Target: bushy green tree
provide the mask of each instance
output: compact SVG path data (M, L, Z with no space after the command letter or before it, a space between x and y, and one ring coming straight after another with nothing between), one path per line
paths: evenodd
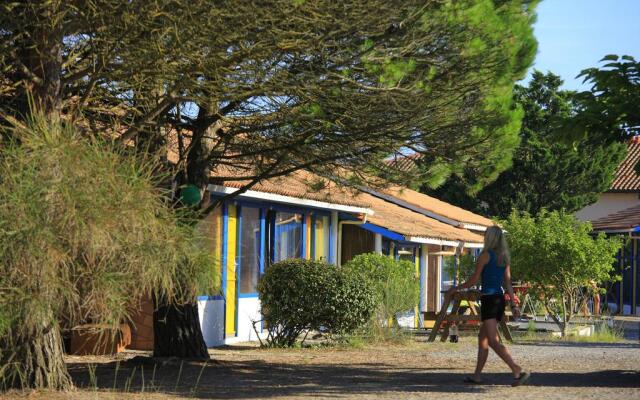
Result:
M420 284L415 269L415 264L403 260L397 261L385 255L371 253L358 255L344 265L343 269L349 274L356 276L370 284L378 297L378 308L373 322L377 324L381 323L386 324L391 320L395 327L397 323L396 317L398 313L412 310L417 306L419 299Z
M573 118L578 109L575 93L559 89L563 82L557 75L535 71L527 87L515 86L515 101L525 111L520 132L521 141L514 153L512 166L501 174L497 179L475 194L472 190L475 180L472 170L468 169L461 175L453 178L440 188L430 192L439 198L481 213L505 219L514 210L523 211L535 215L543 209L574 212L596 201L599 194L607 190L612 182L617 167L626 154L626 145L595 135L591 136L572 144L559 135L557 128L563 121Z
M181 223L167 201L166 195L157 188L156 163L129 156L98 139L88 140L67 124L50 122L45 118L35 118L29 124L15 126L12 136L15 140L0 147L0 390L15 387L67 389L72 386L63 358L61 331L86 323L112 327L127 321L135 301L144 295L163 296L181 304L201 290L212 261L199 247L192 227Z
M258 284L258 291L261 302L262 314L267 325L268 332L267 345L274 347L289 347L294 345L301 334L314 330L323 330L332 335L341 335L350 333L368 322L376 307L376 297L372 287L367 282L338 268L334 265L320 261L297 259L290 259L273 264L268 268Z
M523 77L534 57L536 45L532 30L536 0L467 0L453 1L385 0L313 1L271 0L258 3L243 0L135 1L128 0L38 1L0 3L0 115L29 116L29 95L35 108L55 119L63 116L85 132L117 139L122 144L135 146L139 151L165 156L168 148L175 150L175 162L168 167L175 189L191 183L203 190L210 181L240 180L246 184L236 195L265 179L305 168L326 176L342 173L357 182L377 174L406 183L409 176L389 170L383 160L391 154L409 148L424 154L428 160L420 174L411 175L412 180L438 182L461 165L475 166L479 180L491 179L507 165L516 142L522 112L512 103L512 83ZM198 329L186 326L197 321L194 298L189 311L170 304L160 304L177 310L168 329L156 330L155 354L166 356L208 357L203 343L191 350L176 344L166 336L183 336Z
M531 285L531 295L540 297L548 312L561 329L563 337L567 333L568 325L573 317L579 310L582 293L591 289L595 284L599 285L612 279L612 272L616 254L622 245L618 238L608 238L602 233L594 237L590 224L581 222L571 215L563 212L552 212L542 211L536 217L525 214L512 213L504 223L512 256L511 262L512 276Z

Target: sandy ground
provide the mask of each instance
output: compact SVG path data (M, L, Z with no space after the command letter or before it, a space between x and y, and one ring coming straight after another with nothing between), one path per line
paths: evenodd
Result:
M611 344L582 344L566 342L528 342L509 346L516 361L534 373L528 385L516 388L510 386L512 379L505 365L492 353L485 369L486 384L479 386L465 385L462 381L474 368L476 347L474 337L463 337L460 343L426 343L421 336L405 345L380 345L361 348L330 348L275 350L259 349L252 345L230 347L211 351L212 361L207 364L174 360L153 361L141 358L129 359L136 354L128 354L119 360L104 358L87 359L79 357L69 358L69 367L79 389L70 393L16 392L0 396L9 399L25 398L43 400L72 399L176 399L188 398L205 399L298 399L320 398L353 399L375 398L392 399L479 399L496 397L520 399L640 399L640 344L637 340ZM87 361L93 362L96 368L88 367Z

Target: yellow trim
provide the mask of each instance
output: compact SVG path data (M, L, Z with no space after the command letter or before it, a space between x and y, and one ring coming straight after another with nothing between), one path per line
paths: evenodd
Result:
M237 226L237 210L235 205L228 205L227 244L227 271L226 275L227 279L226 286L226 302L225 333L228 335L235 335L236 331L235 323L236 321L235 315L236 309L236 286L237 282L236 269Z
M328 225L326 222L328 221L328 217L320 216L316 216L315 236L315 259L319 261L322 257L326 261L328 258L328 254L325 254L325 241L324 235L325 229L328 229Z

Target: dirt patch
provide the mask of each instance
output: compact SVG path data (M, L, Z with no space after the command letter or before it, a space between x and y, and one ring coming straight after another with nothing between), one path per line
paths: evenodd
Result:
M101 399L165 399L186 398L209 399L234 399L275 398L282 399L327 398L355 399L376 397L389 399L410 398L466 399L503 397L508 398L616 399L640 398L640 345L631 342L612 344L589 344L554 342L531 343L509 346L516 361L534 372L528 387L510 388L511 378L505 365L492 353L487 364L485 378L487 384L480 386L464 385L461 380L473 369L475 361L475 339L468 336L456 344L413 341L406 345L379 345L362 348L336 348L268 350L249 345L211 350L212 361L208 363L182 361L173 359L153 361L131 353L120 359L75 357L69 359L69 366L78 390L69 393L13 392L6 397L45 400L94 398Z

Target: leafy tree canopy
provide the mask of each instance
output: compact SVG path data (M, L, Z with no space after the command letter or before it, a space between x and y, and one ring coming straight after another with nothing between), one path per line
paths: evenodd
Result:
M613 179L617 167L626 154L626 145L593 136L572 144L558 138L556 128L558 121L572 118L577 107L574 92L561 90L562 80L557 75L535 71L528 87L516 86L515 101L525 110L520 135L521 141L513 156L513 164L494 181L475 194L471 190L476 181L472 170L466 169L462 175L454 177L440 188L432 192L439 198L485 214L505 218L514 210L525 211L535 215L543 209L575 211L595 201L600 193L607 190Z
M429 165L418 178L436 182L462 164L475 168L479 179L493 179L509 162L511 151L516 145L522 112L512 103L512 83L523 76L534 57L536 45L532 32L536 0L472 0L433 2L397 0L311 1L271 0L257 4L240 0L210 1L169 1L92 0L11 2L0 5L0 113L27 115L27 93L31 93L38 108L72 119L85 129L120 137L121 142L136 144L145 151L166 151L167 146L178 149L177 180L203 185L209 169L231 165L239 171L233 178L248 180L248 187L256 180L303 168L334 174L338 171L376 173L386 165L380 161L391 153L409 148L429 156ZM407 180L390 172L389 178Z
M612 272L616 254L622 243L618 238L608 238L602 233L595 237L591 236L592 230L590 224L581 222L571 215L560 211L549 212L543 211L535 217L527 214L512 213L504 223L510 248L512 253L512 275L517 279L526 282L532 286L531 290L533 295L539 295L550 314L561 328L564 335L572 317L580 308L584 289L591 290L597 285L612 279Z
M638 105L640 101L640 63L630 56L607 55L601 61L604 65L583 70L578 77L584 77L584 82L591 85L590 90L580 92L575 95L576 113L570 118L565 120L562 129L563 133L575 140L581 140L585 138L597 137L612 141L622 142L631 137L640 134L640 109Z

